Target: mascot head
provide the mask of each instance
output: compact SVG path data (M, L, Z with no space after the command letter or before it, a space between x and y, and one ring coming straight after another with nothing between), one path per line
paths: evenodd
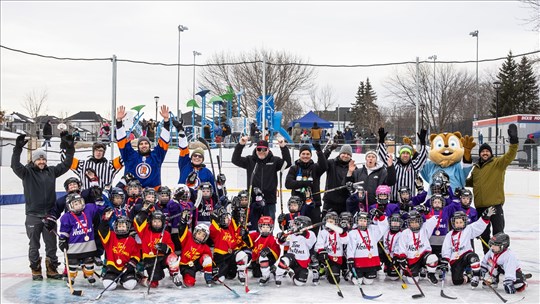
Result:
M447 167L459 162L462 160L464 153L464 149L461 140L462 136L460 132L456 132L452 133L448 133L432 134L430 136L431 145L431 149L429 153L429 159L433 162L443 167Z

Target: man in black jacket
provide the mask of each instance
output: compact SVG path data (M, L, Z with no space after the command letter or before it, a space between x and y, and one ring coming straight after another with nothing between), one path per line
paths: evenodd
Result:
M334 143L324 151L324 154L327 159L327 173L325 190L333 189L343 185L343 181L348 171L349 163L352 158L352 147L345 143L341 148L338 156L332 159L328 159L333 149L337 148L339 144ZM323 201L324 201L322 215L323 218L328 211L334 211L339 214L342 212L346 211L346 201L350 194L347 189L344 188L339 190L330 192L324 194Z
M286 145L286 142L282 139L278 140L283 159L273 155L269 148L268 142L263 140L259 141L251 156L242 157L242 151L250 137L244 136L240 140L236 146L232 156L232 163L237 166L246 169L247 175L247 188L253 187L257 187L262 190L264 197L265 205L263 211L263 215L270 216L275 220L276 204L276 190L278 185L277 174L281 169L285 161L287 169L291 164L291 158L289 150ZM254 182L250 186L250 180Z
M42 221L49 210L55 206L56 197L55 186L57 178L67 172L72 162L75 150L73 137L70 135L63 136L61 145L65 147L67 151L65 160L61 163L55 166L47 166L47 154L41 149L34 150L32 154L32 161L25 166L20 163L20 158L24 145L29 141L24 139L26 135L20 135L16 140L11 161L11 167L13 171L22 181L24 191L26 220L25 221L26 232L29 239L29 257L33 280L42 280L41 259L39 255L40 243L40 236L43 235L43 239L45 243L47 276L48 278L61 279L56 269L59 264L56 252L56 247L57 243L55 235L49 232L45 227Z

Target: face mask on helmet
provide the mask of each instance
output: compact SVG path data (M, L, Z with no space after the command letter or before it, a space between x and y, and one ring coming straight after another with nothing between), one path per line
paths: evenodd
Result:
M160 187L157 193L159 202L162 204L165 204L169 202L170 200L171 195L171 191L168 187L164 186Z
M353 221L353 217L351 213L349 212L342 212L339 217L339 226L344 229L350 229L352 226Z
M135 198L140 196L141 194L141 187L139 183L137 182L130 182L127 187L127 192L129 197L131 198Z
M408 204L410 201L410 190L407 188L403 188L398 191L400 200L400 202L404 204Z
M121 207L124 203L124 195L118 194L113 194L112 197L112 202L115 207Z
M145 202L155 203L156 201L156 193L154 189L150 188L146 188L143 192L143 197Z
M119 236L121 236L128 235L131 226L130 222L128 218L124 216L119 216L116 220L113 227L114 228L114 232Z
M356 218L357 227L358 229L363 231L367 230L368 226L369 225L371 221L369 216L367 212L358 212Z
M472 200L472 194L470 190L466 189L461 192L460 201L462 206L466 209L467 209L471 206Z
M445 199L441 196L439 195L435 195L431 197L431 206L433 210L438 211L444 208L445 203Z
M74 177L69 177L64 183L64 187L67 193L73 193L80 192L81 184L80 180L78 178Z
M210 183L206 182L204 183L202 183L199 188L200 188L202 193L202 197L205 199L208 199L212 197L213 193L213 189Z
M404 222L403 219L398 215L400 214L394 214L390 217L389 221L390 229L391 232L400 232Z
M184 184L179 184L181 185L178 185L176 191L175 189L174 198L177 201L181 201L186 202L189 200L191 195L190 192L189 188L185 185Z
M157 210L155 211L154 211L150 217L150 221L151 221L150 225L152 231L155 232L161 232L164 226L165 222L165 217L163 213L161 211Z
M289 199L288 204L288 209L290 213L295 213L300 211L302 206L302 200L297 196L293 196Z
M330 211L332 212L328 212L324 218L325 223L330 224L336 225L338 221L338 216L336 212ZM326 227L327 230L331 230L330 228Z
M423 224L423 219L421 215L416 211L413 211L409 212L409 217L407 220L407 225L408 227L411 231L416 232L420 231L421 228Z
M377 202L380 204L388 204L389 202L389 196L391 192L391 188L389 186L385 185L381 185L376 188L376 194Z
M442 194L442 184L438 182L433 182L430 187L432 195L433 194Z
M293 220L293 228L298 231L299 230L307 227L311 225L311 220L309 217L300 215Z
M489 243L489 245L492 251L496 254L498 254L504 251L509 248L510 243L510 239L508 235L502 232L499 232L490 238Z
M451 219L451 224L454 231L461 231L466 227L467 223L467 216L465 212L461 211L456 211L458 212L455 212Z
M259 219L258 224L258 228L261 235L265 237L271 235L273 231L274 223L273 219L271 217L267 216L263 216Z
M355 192L353 193L356 193L360 201L363 201L365 198L365 190L361 185L357 185L353 184L353 189L355 189Z
M208 226L204 224L199 224L194 228L193 233L193 238L196 243L201 244L206 243L207 239L208 241L209 233L210 233L209 230Z
M69 211L70 211L76 214L79 214L84 210L85 206L85 202L83 198L80 195L76 194L70 194L66 200L67 200Z

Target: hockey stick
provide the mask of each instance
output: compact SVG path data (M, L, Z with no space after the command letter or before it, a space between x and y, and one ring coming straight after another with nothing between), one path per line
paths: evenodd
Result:
M151 287L151 283L153 279L155 272L159 255L159 250L155 249L157 250L155 259L153 267L151 277L150 275L150 280L148 281L148 285L147 290L145 296L149 295L150 287ZM161 243L163 239L163 236L167 226L165 222L164 221L162 231L160 235L160 238L158 243Z
M259 290L250 290L248 284L248 270L249 262L248 264L244 270L245 279L244 283L245 289L245 293L248 293L255 294L259 292Z
M115 278L114 279L104 290L100 292L100 293L95 299L96 301L100 299L105 291L106 291L111 287L113 283L115 283L120 279L122 275L126 273L127 269L128 268L124 268L120 274Z
M488 286L497 296L500 300L504 303L508 302L508 300L502 297L500 294L496 289L492 287L490 282L487 282L484 278L483 280L484 284Z
M240 296L236 291L231 288L217 277L215 277L214 280L220 283L229 290L233 293L236 298L240 297Z
M280 170L280 192L279 190L280 200L281 214L284 214L283 200L282 183L282 178L283 172L286 168L287 164L287 162L283 161L283 164Z
M444 285L446 272L444 269L442 272L441 285L441 289L440 293L441 297L449 299L455 300L458 298L456 297L451 297L444 294Z
M72 285L71 278L69 272L69 265L67 253L67 249L64 249L64 254L66 266L68 270L68 275L67 280L71 295L80 296L84 295L82 290L75 290ZM55 230L54 232L58 237L58 235Z
M357 283L357 287L358 286L363 298L368 300L372 300L377 298L383 295L381 294L374 296L372 296L365 294L360 284ZM356 271L356 269L353 265L352 270L352 272L355 279L358 280L358 277Z
M215 170L211 151L211 150L208 142L202 137L198 137L198 141L199 141L204 144L208 151L211 165L212 171L212 173L214 177L214 187L217 194L218 187L217 189Z
M252 194L254 175L255 177L257 166L258 168L258 162L256 162L252 172L251 174L249 187L248 192L248 204L246 212L246 216L244 226L247 227L248 221L249 219L250 207L252 200Z
M338 187L326 190L323 190L312 194L312 196L319 194L332 192L335 191L343 189L349 187L346 185L342 185L344 186L338 186ZM361 182L355 182L357 183L353 183L353 185L357 185L363 183Z
M402 275L401 276L401 272L397 269L396 265L393 265L394 269L397 273L402 282L401 286L403 290L408 288L408 286L405 281ZM383 250L387 257L390 262L392 262L392 259L389 254L384 248L384 247L381 241L378 242L378 243Z
M333 272L329 262L328 259L325 259L327 269L330 273L333 280L338 290L337 294L342 298L344 298L343 294Z
M319 227L325 224L323 223L325 222L318 222L320 223L316 223L303 228L297 231L285 231L282 236L285 237L294 234L300 234L308 230Z
M413 274L409 267L407 265L407 270L411 277L414 283L420 292L420 294L416 294L412 295L412 298L415 299L421 298L425 297L425 295L421 289L417 281L413 275Z

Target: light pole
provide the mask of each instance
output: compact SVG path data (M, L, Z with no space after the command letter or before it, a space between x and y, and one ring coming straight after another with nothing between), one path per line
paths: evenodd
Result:
M180 87L180 44L181 33L186 30L188 30L188 27L181 25L179 25L178 28L178 58L177 77L177 117L181 116L180 115L180 109L179 107L180 103L179 99L180 99L179 95Z
M195 97L195 68L196 56L201 55L202 55L202 53L195 51L193 51L193 82L193 100Z
M428 59L433 59L434 65L433 85L432 96L432 104L436 103L435 102L435 95L436 79L436 75L435 64L437 57L437 55L432 55L434 56L429 56Z
M475 112L473 121L478 119L478 114L479 86L478 74L479 50L479 42L478 44L479 38L479 32L480 31L476 30L468 34L472 36L472 37L476 37L476 43L477 41L476 48L476 85L475 104Z
M423 102L420 106L421 116L421 127L423 130L424 126L424 113L425 105Z
M496 126L495 139L495 156L499 155L498 154L498 139L499 135L498 122L498 107L500 90L502 85L500 81L495 81L493 84L496 91L496 102L495 121Z
M156 96L154 97L155 101L155 111L156 109L155 118L156 124L158 120L157 121L158 113L158 106L159 96Z

